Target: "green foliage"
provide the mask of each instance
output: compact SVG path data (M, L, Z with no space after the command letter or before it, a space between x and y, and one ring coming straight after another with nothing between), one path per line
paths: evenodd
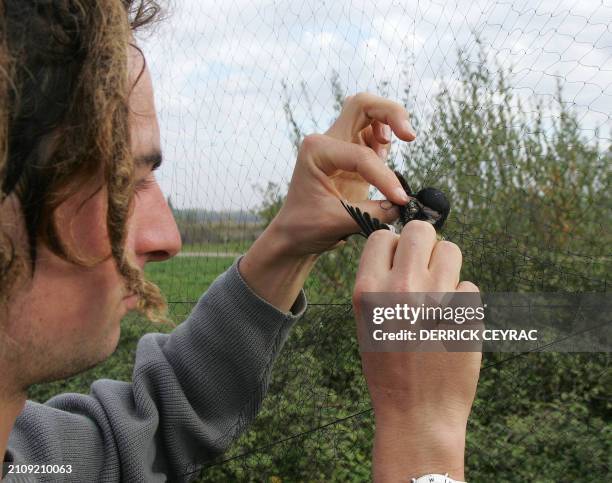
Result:
M477 398L468 427L467 456L467 476L469 481L489 481L492 474L497 481L604 481L609 473L611 448L610 401L609 354L582 354L534 353L502 364L512 354L488 354L479 383Z
M446 236L460 244L465 254L464 275L478 283L483 291L551 291L564 292L605 290L605 278L611 267L609 257L605 257L612 240L608 227L610 220L610 151L605 152L596 141L592 143L584 138L576 117L563 99L560 85L552 106L533 105L528 112L508 84L505 72L500 69L490 70L486 60L485 51L481 51L479 62L469 62L462 58L458 66L460 83L451 90L445 86L437 97L436 107L430 123L432 132L404 150L403 157L408 177L416 186L434 183L449 194L452 210L446 228Z
M609 195L611 151L585 138L576 116L564 101L561 86L550 105L523 106L524 101L516 97L503 70L489 66L483 49L478 63L459 59L459 84L439 91L431 118L413 120L422 129L416 142L402 148L401 167L415 189L431 184L448 192L453 207L443 236L459 244L464 254L463 279L473 280L485 291L570 292L606 291L610 262L610 200ZM468 435L467 464L469 481L518 481L602 481L608 476L610 463L610 398L609 355L540 353L517 356L510 354L486 354ZM265 445L316 426L310 418L337 403L336 419L363 411L369 400L361 375L352 319L338 312L320 327L318 310L296 330L289 351L295 351L293 344L305 337L313 341L304 354L281 358L276 374L296 373L294 382L272 396L273 406L237 452L260 446L265 459L240 478L261 481L275 475L281 481L365 481L369 479L372 421L370 413L344 421L293 441L270 447ZM311 302L334 303L349 301L362 240L357 239L321 258L306 288ZM287 101L286 112L296 150L303 135ZM231 463L224 468L226 478L238 477ZM343 91L335 77L331 87L337 98ZM295 395L310 391L307 408ZM219 481L217 473L208 473L202 481ZM323 426L330 420L322 417L317 426ZM270 435L270 427L284 430Z
M459 85L441 89L431 118L413 120L420 127L418 140L402 150L403 167L415 188L431 184L448 191L453 206L444 236L460 245L464 254L463 278L472 280L486 291L606 291L610 262L610 207L609 188L612 151L584 138L577 117L563 100L561 88L550 106L539 104L527 107L515 96L505 72L488 65L484 50L478 63L459 60ZM373 423L367 390L362 376L352 314L348 303L363 241L350 239L345 247L322 256L306 287L309 302L340 305L313 305L295 328L275 367L269 394L254 425L218 463L203 472L199 481L337 482L369 480ZM609 354L486 354L468 431L467 468L469 481L603 481L609 478L612 404ZM153 268L150 276L160 282L170 301L194 300L232 260L177 259ZM93 378L106 377L129 380L136 340L153 327L138 320L125 321L119 350L106 364L68 381L35 387L31 395L39 401L66 389L85 392ZM259 215L268 224L282 205L283 187L271 184L266 189ZM289 133L297 149L304 133L289 99L286 104ZM331 87L336 99L335 113L341 109L343 90L335 75ZM181 320L191 305L177 305L176 321Z
M256 212L257 216L261 219L264 227L267 227L274 218L282 206L284 201L284 195L281 190L281 188L277 183L269 182L265 189L260 189L260 193L262 197L262 201L260 207Z

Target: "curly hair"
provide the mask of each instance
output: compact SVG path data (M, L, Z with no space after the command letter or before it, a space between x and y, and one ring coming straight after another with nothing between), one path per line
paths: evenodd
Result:
M100 261L88 261L70 252L58 235L54 214L59 205L76 193L85 182L100 178L107 189L107 227L112 257L129 290L139 296L138 310L154 321L165 320L166 304L158 288L144 277L143 272L128 260L125 252L126 226L134 194L134 164L130 150L129 114L128 47L131 32L159 20L160 8L156 2L148 0L109 0L102 2L87 0L0 0L0 204L12 195L18 200L27 235L27 249L20 250L6 233L0 232L0 302L7 304L10 291L29 267L31 277L36 269L37 243L42 243L57 255L70 262L90 266Z

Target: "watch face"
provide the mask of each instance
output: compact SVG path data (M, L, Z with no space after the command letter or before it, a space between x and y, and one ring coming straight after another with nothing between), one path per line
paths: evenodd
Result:
M448 474L444 475L440 474L428 474L430 475L425 475L415 479L415 478L412 479L412 483L463 483L465 482L460 482L449 477L448 478Z

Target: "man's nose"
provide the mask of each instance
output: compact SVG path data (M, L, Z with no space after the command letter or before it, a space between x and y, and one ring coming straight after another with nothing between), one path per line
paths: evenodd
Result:
M180 234L171 210L157 183L137 198L131 225L137 232L133 234L135 252L138 259L145 262L166 260L174 256L180 251L182 246Z

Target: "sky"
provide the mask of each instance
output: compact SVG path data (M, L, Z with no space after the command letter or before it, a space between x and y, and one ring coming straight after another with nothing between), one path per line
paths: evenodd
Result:
M139 39L152 74L161 129L164 163L157 175L163 190L175 207L194 207L215 210L249 210L261 201L260 189L270 181L287 186L296 160L283 107L288 96L295 109L296 119L306 132L324 132L334 118L330 81L335 71L347 95L362 91L377 93L385 82L386 96L400 102L406 98L409 111L420 117L431 111L435 95L443 82L451 88L457 84L456 55L459 48L471 59L479 52L474 38L478 34L492 59L511 72L510 82L516 95L525 101L550 100L560 79L566 100L576 109L585 138L609 143L612 130L612 0L553 1L411 0L381 0L373 1L345 0L239 0L222 2L205 0L172 1L168 18ZM425 126L418 137L428 135Z

